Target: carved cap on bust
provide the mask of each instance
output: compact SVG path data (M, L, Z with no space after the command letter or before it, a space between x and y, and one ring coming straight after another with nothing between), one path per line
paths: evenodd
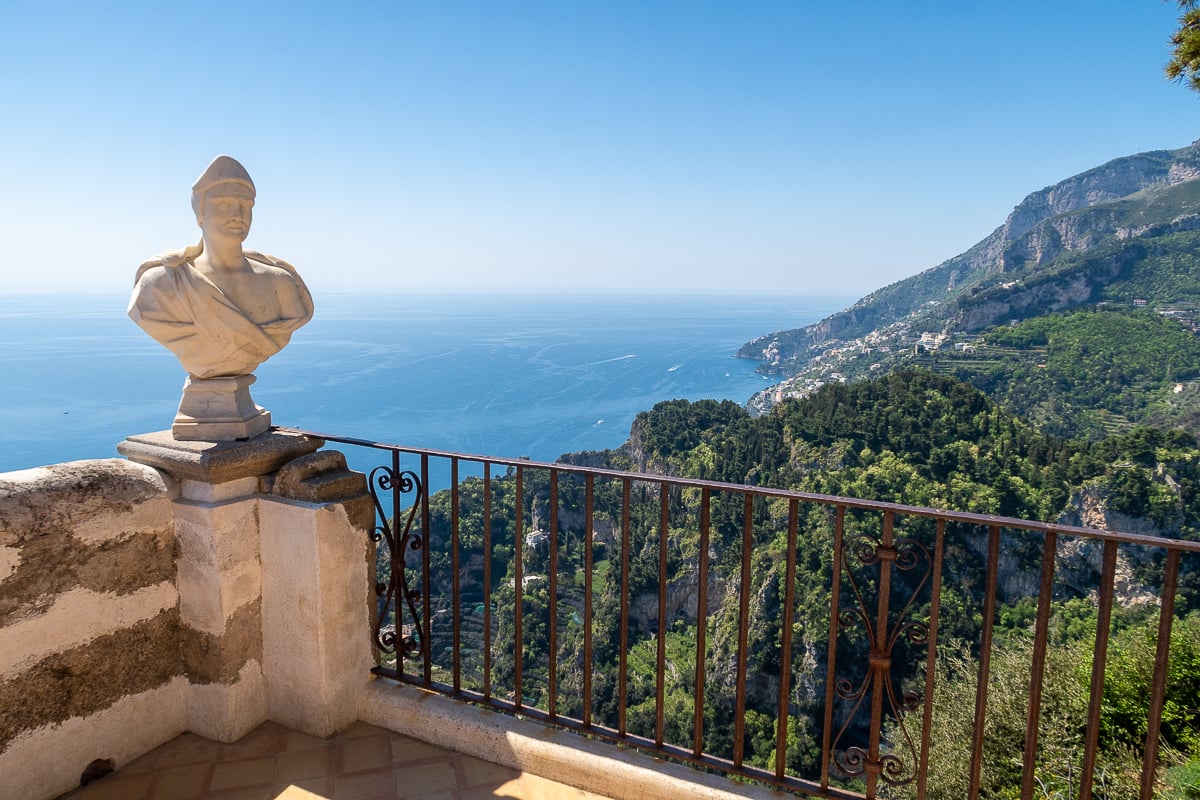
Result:
M247 171L238 161L226 155L218 155L193 185L191 203L194 212L199 216L203 198L207 192L215 186L225 183L235 183L247 186L251 193L251 197L255 196L255 187Z

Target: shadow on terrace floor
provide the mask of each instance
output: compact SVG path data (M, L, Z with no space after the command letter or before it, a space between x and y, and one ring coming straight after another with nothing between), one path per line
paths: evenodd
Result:
M476 800L606 800L597 795L451 751L360 722L326 741L267 722L233 744L222 744L186 732L109 775L63 796L60 800L189 800L206 797L215 800Z

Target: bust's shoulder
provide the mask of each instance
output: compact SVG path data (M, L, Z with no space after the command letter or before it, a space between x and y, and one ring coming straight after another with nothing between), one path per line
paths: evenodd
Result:
M251 261L268 266L284 270L291 273L295 273L295 268L288 263L276 257L255 251L245 251L244 256Z
M175 277L176 268L161 260L153 259L143 263L139 268L135 278L135 283L144 287L162 286L171 283Z
M172 271L188 264L195 253L195 248L184 248L165 251L139 265L135 278L135 283L151 281L158 283L170 280L172 276Z

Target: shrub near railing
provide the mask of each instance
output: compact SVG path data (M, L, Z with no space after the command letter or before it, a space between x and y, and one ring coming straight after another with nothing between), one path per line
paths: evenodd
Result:
M1177 710L1200 694L1179 635L1195 630L1195 617L1176 622L1178 576L1197 572L1199 544L850 499L555 464L383 447L384 464L371 476L380 511L380 574L385 599L380 620L381 674L691 763L815 796L1047 796L1146 797L1169 790L1165 769L1196 755L1193 738L1200 721ZM1153 630L1153 646L1136 659L1143 669L1136 692L1119 686L1134 638ZM1125 586L1132 571L1148 577L1140 607L1115 604L1118 566ZM1087 612L1063 600L1078 591L1081 574L1090 578ZM1118 703L1131 700L1142 722L1118 724ZM372 443L318 434L350 445Z

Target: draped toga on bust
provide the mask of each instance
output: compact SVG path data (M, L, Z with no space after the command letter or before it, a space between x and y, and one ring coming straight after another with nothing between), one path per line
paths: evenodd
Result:
M287 344L293 332L308 322L313 314L313 299L295 269L285 262L259 253L246 251L245 258L260 265L282 269L290 275L304 312L300 317L278 319L261 323L253 321L219 286L195 268L194 259L200 252L199 246L162 254L140 266L128 311L129 316L153 338L171 350L191 377L201 379L250 375L260 364Z

